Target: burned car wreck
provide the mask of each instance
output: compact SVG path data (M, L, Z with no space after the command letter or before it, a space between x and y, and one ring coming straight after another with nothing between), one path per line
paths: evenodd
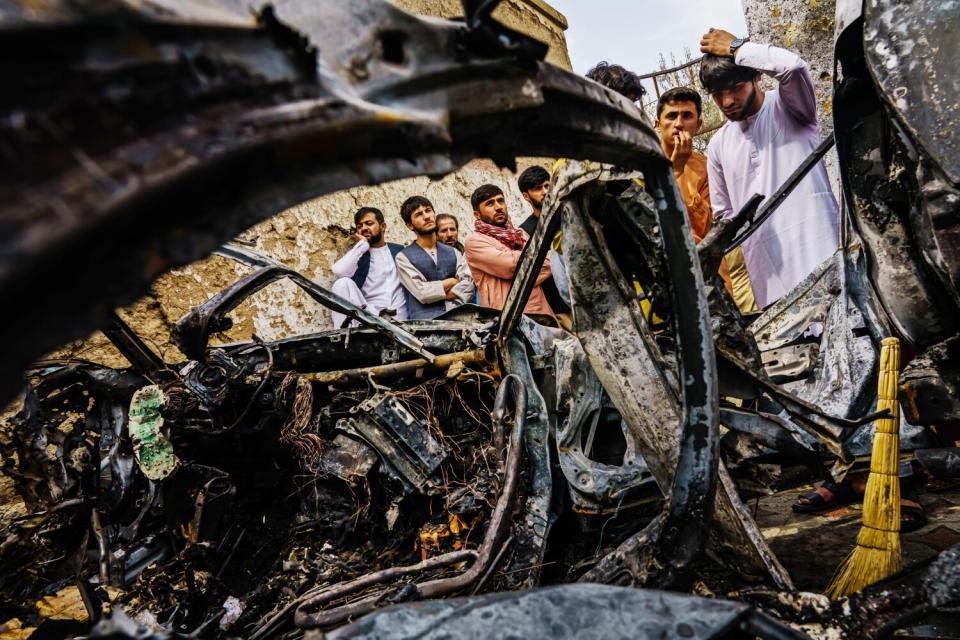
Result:
M0 332L11 349L0 373L0 395L7 401L28 381L2 460L29 512L8 525L0 550L2 619L36 620L34 601L67 585L77 588L89 620L82 624L40 620L38 631L94 637L298 637L316 628L336 637L406 637L436 633L454 616L478 634L574 636L593 625L581 612L607 606L605 638L631 624L653 637L804 637L806 632L881 637L930 613L960 607L960 546L838 602L798 591L743 500L854 464L868 454L875 374L860 374L838 391L838 372L874 370L877 340L895 326L936 364L908 371L915 449L934 445L924 427L946 416L929 413L952 393L950 345L958 327L948 308L920 334L904 323L916 307L876 294L891 269L869 234L871 204L852 162L844 165L851 221L865 247L845 246L788 300L754 319L742 317L716 276L718 261L790 191L750 205L695 246L670 167L648 122L631 103L602 87L544 63L544 45L502 26L490 16L497 2L465 2L463 22L416 18L380 0L344 3L167 2L96 7L54 2L39 9L14 1L3 16L6 73L16 80L0 135L10 152L0 202L6 234L0 253L0 292L12 306L32 311L4 317ZM434 320L399 323L366 312L291 269L230 240L242 229L308 198L354 186L418 175L440 176L479 156L510 167L520 154L564 157L502 312L465 305ZM179 319L171 337L188 361L165 362L111 310L134 300L157 275L215 251L252 271ZM284 278L318 304L346 315L359 325L272 341L212 344L242 300ZM853 73L870 64L868 31L889 18L874 2L866 12L849 12L837 45L847 96L871 82L879 128L898 125L876 84ZM523 315L538 270L554 241L567 260L574 314L572 333ZM83 361L34 361L54 346L99 327L133 366L121 370ZM956 200L924 186L925 206L907 222L947 234L957 220ZM910 265L950 265L949 242L902 259ZM796 308L827 326L822 341L809 340ZM922 157L946 192L957 162L932 165ZM11 53L28 40L44 52L28 61ZM919 273L916 280L946 286L955 300L956 282ZM837 135L840 158L859 157L851 144Z

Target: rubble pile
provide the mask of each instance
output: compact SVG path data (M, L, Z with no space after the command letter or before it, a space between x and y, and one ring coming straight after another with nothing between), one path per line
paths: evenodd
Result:
M457 557L437 563L436 576L448 575L477 557L465 550L480 541L503 482L504 422L490 420L496 386L495 367L456 362L439 375L420 380L416 369L385 381L383 375L330 384L310 380L311 374L279 370L283 347L257 345L209 349L205 362L190 361L154 379L137 371L112 369L90 363L47 363L36 370L10 440L4 444L5 474L13 478L30 514L11 525L3 552L3 618L31 618L34 600L53 586L78 585L93 617L106 601L140 621L152 621L172 629L246 629L308 588L349 581L377 569L428 562L453 552ZM273 363L257 357L279 350Z

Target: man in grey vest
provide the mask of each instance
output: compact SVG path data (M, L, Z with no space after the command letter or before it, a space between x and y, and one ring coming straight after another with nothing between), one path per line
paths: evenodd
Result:
M402 204L400 212L405 225L416 234L415 240L396 255L397 271L406 296L407 319L432 319L449 309L470 301L474 293L474 283L463 254L445 244L438 242L436 216L432 205L428 199L422 196L412 196Z

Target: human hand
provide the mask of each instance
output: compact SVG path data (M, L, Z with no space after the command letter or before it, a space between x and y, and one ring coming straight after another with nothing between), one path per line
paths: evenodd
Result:
M449 295L454 286L460 281L456 278L452 277L442 280L442 284L445 292ZM449 297L446 299L450 299Z
M723 57L730 57L730 45L737 37L725 30L711 28L707 33L702 36L700 43L700 51L703 53L712 54Z
M355 229L354 231L353 238L356 242L364 241L368 239L362 235L359 231Z
M683 173L685 166L691 155L693 150L692 142L693 138L689 132L681 130L675 133L673 140L674 144L670 159L672 163L674 173L678 176Z

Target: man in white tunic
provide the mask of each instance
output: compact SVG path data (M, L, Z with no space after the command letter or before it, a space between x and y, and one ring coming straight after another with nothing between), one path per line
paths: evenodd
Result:
M796 54L775 46L748 42L722 30L712 29L701 39L701 50L705 55L700 68L700 80L729 121L710 139L707 151L710 194L714 218L723 218L735 214L754 193L771 196L820 142L813 80L805 62ZM824 164L819 162L759 230L743 243L743 250L758 306L764 308L777 301L835 252L839 243L839 220L837 203L832 193ZM762 73L777 79L778 88L764 93L758 85Z
M404 293L395 263L395 256L403 249L403 245L385 242L386 225L381 211L373 207L361 207L354 216L357 244L334 264L332 270L337 279L330 290L376 316L382 311L392 311L396 320L405 320L407 316ZM334 328L342 328L345 318L343 314L331 312Z

